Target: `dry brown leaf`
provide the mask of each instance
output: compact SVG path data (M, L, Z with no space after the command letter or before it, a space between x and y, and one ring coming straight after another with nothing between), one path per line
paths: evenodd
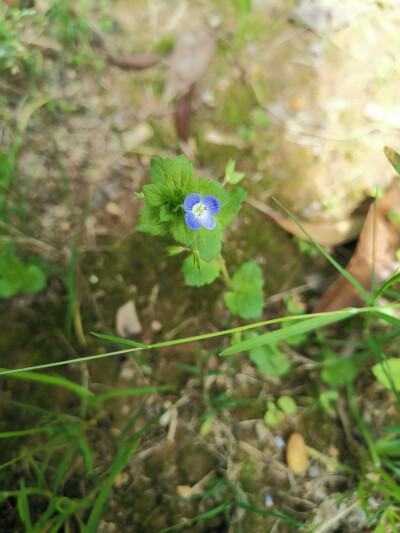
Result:
M136 70L140 70L148 68L154 65L159 62L162 58L162 56L158 54L143 54L124 56L120 56L112 54L108 54L107 58L109 62L122 68L132 69Z
M399 262L396 258L396 253L400 246L400 232L396 221L390 219L391 212L400 210L400 187L398 183L388 189L382 197L376 201L376 205L371 205L364 223L356 249L346 268L347 272L351 274L367 291L371 291L372 279L374 275L376 285L379 286L391 277L399 266ZM336 281L323 295L314 312L334 311L347 307L359 307L365 303L359 292L342 274Z
M214 36L206 30L198 30L193 32L186 32L179 35L172 54L168 80L165 88L164 97L167 102L171 101L176 95L184 95L191 89L192 85L200 79L208 67L214 55L216 42Z
M304 441L303 436L299 433L296 432L291 434L286 445L286 459L288 467L296 474L304 474L307 469L309 460L308 455L307 448Z
M326 221L310 222L298 219L300 224L309 235L320 245L326 247L336 246L352 240L360 233L364 220L364 216L353 216L347 219L339 221ZM295 222L290 218L277 212L262 202L249 196L246 201L251 205L271 218L281 227L286 231L299 238L305 239L305 234Z
M194 84L187 93L181 97L175 110L175 125L177 133L180 139L184 140L186 142L188 141L190 134L190 126L192 110L192 104L194 96L195 90Z

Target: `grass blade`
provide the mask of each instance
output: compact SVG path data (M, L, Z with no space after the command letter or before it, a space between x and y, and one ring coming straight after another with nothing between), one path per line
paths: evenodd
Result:
M227 506L225 503L218 506L213 509L190 519L185 520L185 521L170 527L162 529L159 533L164 533L178 529L189 525L200 520L204 520L210 518L219 514L223 512Z
M313 244L336 269L351 283L355 286L362 296L369 306L372 300L366 291L358 281L350 274L325 251L309 234L301 225L293 215L274 197L272 197L273 199L286 213L296 224L303 232Z
M81 400L87 402L93 406L97 407L97 401L96 397L92 392L85 388L81 386L62 377L29 372L27 371L22 371L17 374L12 376L16 378L39 382L45 385L50 385L64 388L68 389L72 392L79 396ZM6 374L6 369L0 369L0 372L5 372Z
M156 392L160 392L170 390L174 388L173 386L169 385L164 385L162 386L158 386L140 387L127 389L111 390L105 393L101 394L97 396L97 400L100 402L113 398L124 396L134 396L146 394L150 394Z
M252 350L252 349L295 336L299 334L308 332L337 321L343 320L358 313L357 309L350 308L344 312L335 312L327 316L323 313L317 316L308 316L300 322L290 325L284 328L268 332L258 336L238 343L222 351L220 355L222 356L235 354L244 351Z
M91 333L92 335L100 339L105 340L119 344L131 346L137 348L141 348L145 349L149 348L149 345L148 345L128 339L121 338L113 336L98 333L92 332Z

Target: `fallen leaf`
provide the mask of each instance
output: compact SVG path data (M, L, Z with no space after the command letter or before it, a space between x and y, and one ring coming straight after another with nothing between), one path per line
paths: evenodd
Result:
M288 467L296 474L303 474L307 469L309 460L306 446L303 438L300 433L294 432L296 433L292 433L287 442L286 447L286 459Z
M356 215L344 220L338 221L325 221L311 222L303 220L299 220L300 224L315 241L322 246L327 247L336 246L352 240L359 234L364 220L364 216ZM277 212L262 202L252 197L247 197L246 201L251 205L271 218L281 227L286 231L299 238L306 239L305 235L298 225L290 218Z
M190 134L190 126L192 110L192 104L194 96L195 91L195 87L193 84L188 92L180 98L174 113L176 130L179 137L186 142L188 141Z
M297 8L290 13L290 18L301 23L308 28L319 34L323 35L332 31L336 31L346 27L354 20L363 14L367 8L358 0L347 0L347 5L342 5L336 0L316 0L312 2L308 0L302 0Z
M112 54L108 54L107 58L109 62L122 68L132 69L137 70L142 70L150 67L154 65L159 62L162 58L162 56L157 54L143 54L124 56L120 56Z
M175 96L187 94L194 83L200 79L208 67L214 55L216 42L215 38L212 34L205 30L198 30L193 32L187 32L180 34L177 40L172 54L169 74L164 93L164 97L167 102L171 101Z
M138 334L142 332L142 327L138 317L134 301L130 300L127 302L118 309L116 316L116 328L117 334L121 337L128 338Z
M354 253L345 270L354 277L367 291L371 290L373 276L377 287L389 279L400 265L395 255L400 246L400 234L398 222L390 216L400 210L400 185L398 183L388 189L383 196L370 206ZM323 295L313 312L320 312L333 311L348 307L360 307L365 303L359 292L342 274L335 282Z

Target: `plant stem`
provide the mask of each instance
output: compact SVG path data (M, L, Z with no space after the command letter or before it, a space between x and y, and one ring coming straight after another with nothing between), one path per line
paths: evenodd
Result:
M225 261L221 253L220 252L217 256L217 261L219 262L221 269L222 276L227 287L227 288L231 289L232 287L232 283L231 278L227 269Z

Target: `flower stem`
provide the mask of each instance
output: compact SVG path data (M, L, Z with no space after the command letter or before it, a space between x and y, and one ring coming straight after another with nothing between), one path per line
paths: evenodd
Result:
M220 265L221 269L222 276L227 288L231 289L232 287L232 283L231 278L227 269L225 261L221 253L219 253L216 258Z

